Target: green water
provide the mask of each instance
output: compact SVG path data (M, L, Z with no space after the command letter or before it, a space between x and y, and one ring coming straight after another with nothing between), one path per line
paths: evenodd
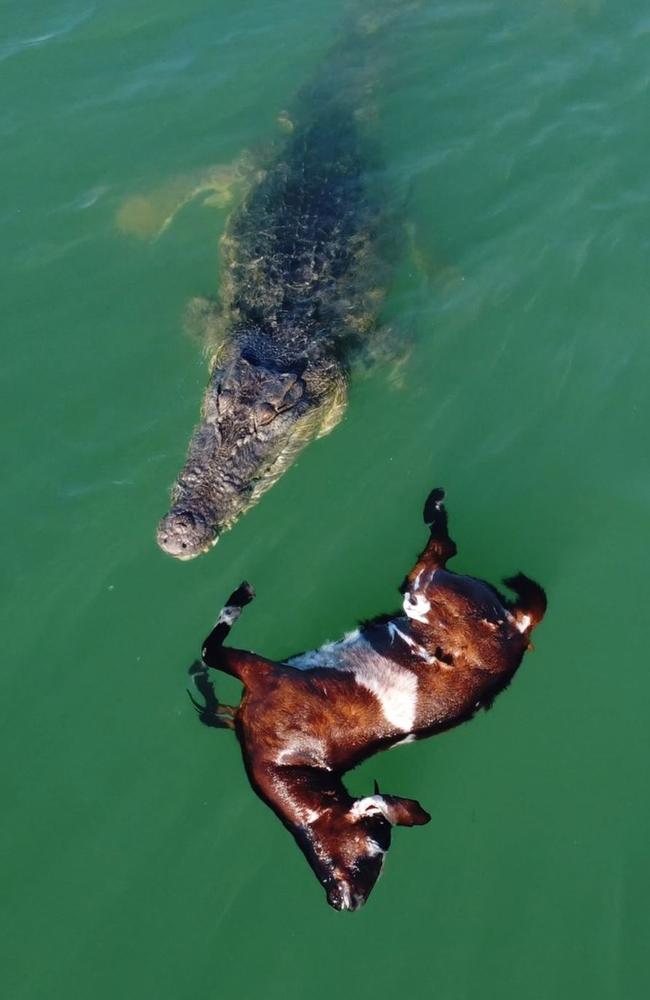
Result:
M311 445L288 474L205 559L182 565L160 554L153 535L196 417L207 370L197 345L180 331L185 300L217 289L217 245L227 212L190 205L158 242L140 242L117 232L114 219L122 200L200 167L229 160L277 131L275 118L334 43L345 5L289 2L36 0L2 5L0 120L4 313L3 640L2 994L11 1000L126 997L177 1000L224 996L282 998L434 996L440 1000L591 1000L647 997L648 825L647 619L649 226L648 116L650 17L642 0L516 0L425 3L408 10L376 44L381 63L376 130L388 194L417 246L405 240L384 315L412 349L397 387L380 366L353 386L347 418L329 438ZM445 484L461 569L496 580L520 568L546 585L551 607L522 671L491 712L455 732L375 758L349 777L353 792L367 792L375 776L386 791L418 798L434 817L429 827L397 831L384 874L364 911L335 914L285 829L251 792L232 736L198 726L185 694L185 671L223 598L245 576L259 592L232 640L275 657L314 646L395 603L395 590L423 538L419 509L429 487Z

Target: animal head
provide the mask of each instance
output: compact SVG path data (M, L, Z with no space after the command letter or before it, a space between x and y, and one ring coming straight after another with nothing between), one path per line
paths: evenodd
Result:
M273 371L238 354L213 371L204 399L201 423L193 435L185 465L172 492L173 507L159 524L156 541L164 552L181 559L190 559L206 551L216 543L221 533L229 528L277 479L291 462L296 453L318 429L312 415L316 401L311 399L302 378L293 373Z
M326 893L328 903L337 910L356 910L365 903L382 870L385 857L391 843L391 833L393 825L410 826L427 824L432 817L414 800L376 793L370 796L337 804L326 808L306 826L294 831L297 840Z

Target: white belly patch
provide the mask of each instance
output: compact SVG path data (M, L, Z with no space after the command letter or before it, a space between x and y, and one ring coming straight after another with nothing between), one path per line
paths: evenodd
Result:
M418 679L415 673L378 654L358 630L347 635L340 642L327 644L319 649L305 653L286 661L289 666L304 670L317 667L334 669L353 674L356 682L376 696L386 721L400 731L408 734L413 728L416 718Z

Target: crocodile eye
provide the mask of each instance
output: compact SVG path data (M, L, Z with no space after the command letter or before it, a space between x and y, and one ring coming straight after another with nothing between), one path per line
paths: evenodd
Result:
M305 388L303 380L294 374L284 373L275 377L266 384L264 396L265 401L274 407L275 411L279 413L294 407L304 394Z
M277 416L277 412L274 407L267 403L260 403L256 408L256 420L259 425L264 425L268 424Z
M302 398L304 391L304 384L301 379L296 379L293 383L288 386L283 396L278 402L277 407L278 411L281 411L292 408Z

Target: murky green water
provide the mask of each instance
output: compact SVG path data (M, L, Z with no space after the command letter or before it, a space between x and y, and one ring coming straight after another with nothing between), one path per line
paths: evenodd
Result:
M216 247L227 213L192 204L157 243L137 242L117 232L113 219L124 198L211 163L227 161L276 131L275 117L333 44L344 3L251 2L42 0L2 6L0 123L4 308L3 638L3 995L14 1000L128 997L185 1000L206 996L384 998L416 994L446 999L638 998L647 996L648 826L647 618L649 225L648 116L650 17L642 0L565 0L425 3L406 12L382 40L377 131L393 206L414 237L416 253L405 243L384 316L413 346L398 388L381 368L354 385L347 419L330 437L311 446L277 487L205 559L182 565L162 556L152 537L195 419L206 374L198 346L180 332L185 300L216 291ZM492 711L453 733L376 758L350 777L354 791L368 790L375 775L386 790L418 798L434 817L425 829L397 831L385 874L364 911L335 914L289 836L249 789L233 738L198 726L184 691L186 667L222 599L243 576L255 583L259 598L237 628L236 643L280 656L340 635L358 619L394 605L395 589L422 539L419 507L430 485L446 485L461 568L496 580L520 567L547 586L551 609L523 670Z

